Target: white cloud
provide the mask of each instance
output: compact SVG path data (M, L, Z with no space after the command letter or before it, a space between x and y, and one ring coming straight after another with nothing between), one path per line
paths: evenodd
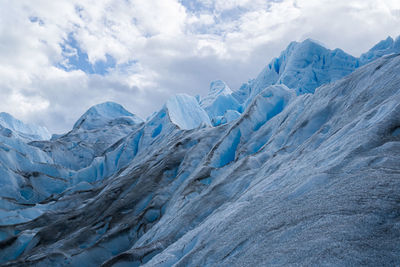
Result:
M200 0L196 1L160 0L145 1L141 0L122 1L116 0L35 0L0 0L0 83L1 111L9 112L18 118L44 124L54 131L60 132L68 130L76 119L91 105L107 100L119 102L135 113L145 116L159 108L168 96L178 92L187 92L191 94L205 94L212 79L223 78L233 88L238 88L241 83L254 76L272 57L277 55L290 41L311 38L319 40L330 48L339 47L357 56L388 35L396 36L400 34L400 1L396 0L240 0ZM67 57L78 56L78 49L68 42L73 38L92 64L107 60L107 55L115 59L116 66L103 76L86 73L80 70L66 70L55 67L61 65L73 67Z

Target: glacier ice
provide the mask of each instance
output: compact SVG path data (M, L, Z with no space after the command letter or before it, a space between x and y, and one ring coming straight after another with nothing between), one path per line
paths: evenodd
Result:
M207 113L213 125L216 126L222 123L228 123L226 116L225 118L225 113L229 110L228 114L235 116L232 112L236 112L241 113L242 109L241 105L233 95L232 91L226 84L226 83L220 80L218 80L211 83L209 92L207 96L201 99L200 105L202 106Z
M13 132L23 139L34 140L48 140L51 136L47 128L30 124L23 123L23 122L15 118L9 114L1 111L0 116L0 126L6 130L2 130L2 134L5 135L11 136Z
M360 63L364 65L378 58L388 54L395 53L399 53L400 51L400 36L398 36L394 41L393 38L389 36L387 39L383 40L370 49L369 51L365 53L360 56Z
M172 122L180 128L187 130L193 129L203 124L207 125L211 125L210 119L205 111L200 106L196 98L185 94L179 94L174 96L167 100L166 105L167 112L169 117Z
M310 39L307 39L300 43L296 42L292 42L281 54L278 58L274 58L264 69L259 75L246 86L241 86L245 89L249 91L249 96L247 100L247 104L261 91L269 85L276 84L284 84L288 87L295 90L297 94L313 93L316 88L324 84L337 80L354 71L359 65L358 59L352 56L347 54L340 49L330 50Z
M170 98L162 108L144 121L127 111L120 105L109 102L92 107L80 118L70 132L46 140L26 138L7 126L0 124L0 264L7 266L173 266L358 265L398 265L400 261L398 250L400 237L398 212L400 131L400 57L394 40L386 39L357 60L340 50L329 50L310 40L292 44L255 79L233 91L222 81L212 82L208 95L200 99L182 94Z
M143 120L135 115L131 113L124 108L120 105L116 103L112 102L106 102L91 107L82 115L74 125L73 128L81 128L85 130L91 130L99 128L108 124L117 123L133 124L137 124L143 122Z
M313 93L317 87L327 83L333 82L351 73L357 68L385 55L393 53L400 53L400 35L395 41L390 37L374 46L371 50L357 58L353 57L340 49L330 50L324 47L320 44L310 39L300 42L292 42L281 54L278 58L274 58L263 70L256 78L242 85L240 89L234 93L237 99L241 99L246 107L251 102L253 98L267 86L275 84L284 84L288 87L296 91L297 94Z

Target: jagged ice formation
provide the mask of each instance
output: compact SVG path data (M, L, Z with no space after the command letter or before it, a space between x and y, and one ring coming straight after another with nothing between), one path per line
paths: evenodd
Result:
M254 79L245 84L238 90L232 90L222 81L212 82L208 95L201 99L182 94L170 98L160 110L144 121L115 103L108 102L91 107L75 124L71 132L51 138L45 129L25 124L4 113L0 117L0 264L5 266L185 266L348 265L392 266L400 264L400 164L400 54L399 39L388 38L357 59L338 49L331 51L311 40L291 44Z

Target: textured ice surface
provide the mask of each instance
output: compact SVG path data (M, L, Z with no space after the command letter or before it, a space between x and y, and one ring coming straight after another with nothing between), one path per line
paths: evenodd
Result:
M398 209L400 186L400 75L400 55L392 54L378 59L335 82L318 87L313 94L298 95L286 84L265 84L248 102L243 112L228 108L215 118L222 122L216 127L211 127L209 115L194 97L179 95L170 99L164 107L142 123L125 119L133 116L118 108L102 108L86 118L100 116L102 125L95 121L87 128L82 121L70 132L47 141L24 142L2 128L0 138L0 262L6 266L194 266L345 265L395 266L400 264L400 219ZM221 95L232 95L241 106L252 91L249 84L236 91L228 91L224 83L217 81L208 103L213 103Z

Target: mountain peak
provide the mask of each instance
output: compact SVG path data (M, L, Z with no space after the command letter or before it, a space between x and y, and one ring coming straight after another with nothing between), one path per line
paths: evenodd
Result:
M215 93L219 94L223 93L224 94L228 94L232 93L232 91L229 87L224 81L220 80L216 80L210 83L209 95L211 93Z
M390 36L389 35L386 39L381 41L375 45L369 50L371 51L375 51L389 48L393 45L394 41L392 37Z
M95 106L90 107L86 113L96 114L104 116L115 117L116 115L121 116L132 116L133 114L125 109L123 106L117 103L109 101L98 104L94 105Z
M123 106L117 103L108 101L103 103L97 104L89 108L78 120L74 125L73 128L82 128L86 130L90 130L107 125L111 121L118 118L125 117L129 117L133 123L139 123L143 122L143 120L125 109Z
M223 95L228 95L232 94L232 90L229 87L224 81L220 80L216 80L212 82L211 81L208 95L201 99L200 104L203 108L204 108L212 104L218 96Z
M400 36L398 36L395 40L390 36L389 35L386 39L381 41L372 47L369 51L365 53L360 56L360 61L361 65L364 65L384 55L394 53L399 53L400 51Z

